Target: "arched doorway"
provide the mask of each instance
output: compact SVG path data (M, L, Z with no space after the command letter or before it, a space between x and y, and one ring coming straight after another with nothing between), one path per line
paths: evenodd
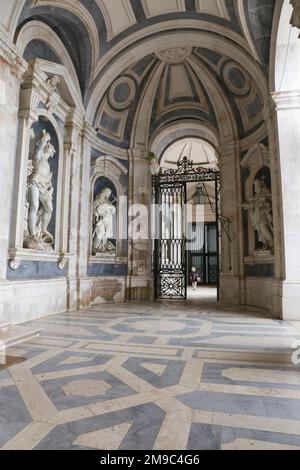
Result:
M160 170L153 178L154 205L153 216L154 241L153 246L153 269L155 292L155 298L172 300L181 299L199 299L204 296L214 299L219 298L220 250L220 218L219 209L220 176L218 165L217 153L212 145L202 139L190 138L184 138L170 144L160 157ZM212 287L209 292L207 286Z

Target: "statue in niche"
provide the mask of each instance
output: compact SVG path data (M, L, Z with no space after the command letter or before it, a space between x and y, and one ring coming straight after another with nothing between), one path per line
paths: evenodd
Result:
M116 207L110 200L112 193L111 189L106 188L100 192L96 197L93 206L93 254L102 253L112 253L116 251L116 247L111 241L114 235L113 231L114 227L114 219L116 212Z
M157 156L153 153L149 153L148 159L150 163L150 170L152 175L154 176L159 174L160 170L160 165Z
M54 242L54 236L47 230L51 219L53 211L53 194L54 190L52 182L52 174L49 162L49 159L53 157L55 153L55 149L51 142L51 138L50 134L43 130L37 142L31 159L29 160L26 199L27 218L26 225L24 243L24 247L44 251L53 251L52 246Z
M265 184L263 180L257 178L254 182L254 196L241 205L244 209L249 211L250 219L254 229L258 234L258 240L263 244L262 249L257 251L268 251L272 253L274 252L274 236L273 225L272 202L272 196L270 191Z

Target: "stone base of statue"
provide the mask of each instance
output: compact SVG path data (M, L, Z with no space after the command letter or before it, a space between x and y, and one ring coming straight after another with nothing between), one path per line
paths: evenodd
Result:
M114 244L112 242L108 241L105 246L100 249L97 250L97 252L94 248L93 253L96 257L97 256L109 255L110 256L116 253L116 248Z
M270 250L257 250L254 252L254 256L257 257L270 257L272 254Z
M24 236L24 248L30 249L33 250L42 251L46 253L53 253L54 251L52 244L52 241L51 243L42 238L38 239L34 239L28 236Z

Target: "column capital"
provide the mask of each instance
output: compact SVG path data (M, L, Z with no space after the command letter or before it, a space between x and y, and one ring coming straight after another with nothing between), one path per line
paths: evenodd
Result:
M300 90L297 90L293 91L287 91L272 93L272 97L277 111L279 110L300 109Z
M96 131L90 122L86 121L83 124L82 130L81 131L83 138L87 140L90 144L92 144L97 135L97 133Z
M222 156L230 155L238 150L240 146L240 140L236 140L232 141L219 145L216 149L219 155Z
M273 94L270 94L268 101L264 104L263 113L264 120L267 122L271 120L276 112L276 103Z
M136 148L131 148L129 149L128 150L128 154L129 158L131 158L143 160L149 162L149 151L147 150L143 150Z
M0 27L0 56L9 66L13 75L15 75L18 80L21 81L24 73L26 72L28 65L25 59L23 58L21 53L10 39L1 26Z

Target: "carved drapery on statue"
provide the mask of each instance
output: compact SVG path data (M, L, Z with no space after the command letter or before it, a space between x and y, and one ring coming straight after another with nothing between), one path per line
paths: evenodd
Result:
M92 248L93 254L97 255L98 253L107 254L116 252L116 246L113 241L114 237L114 232L116 212L116 207L111 199L113 198L112 191L110 188L104 188L95 198L93 208L93 225Z
M290 0L290 4L292 5L293 9L293 11L292 16L290 21L291 25L300 29L300 0Z
M260 245L259 247L255 247L257 251L274 253L274 235L273 224L272 201L272 197L271 192L262 179L257 178L254 182L254 196L241 205L245 210L249 211L250 220L252 227L257 233L257 239Z
M53 197L54 189L52 180L54 180L49 161L56 152L54 147L51 142L51 137L49 133L43 130L35 141L32 152L29 158L26 194L26 201L24 241L24 247L47 252L53 251L54 235L49 232L48 228L53 212Z
M241 160L241 178L243 198L242 208L244 209L243 214L244 254L244 260L246 265L251 267L250 270L258 275L264 274L264 268L270 271L270 267L274 262L274 239L272 203L272 182L270 166L270 159L269 148L263 143L252 145ZM258 267L252 268L257 265Z

